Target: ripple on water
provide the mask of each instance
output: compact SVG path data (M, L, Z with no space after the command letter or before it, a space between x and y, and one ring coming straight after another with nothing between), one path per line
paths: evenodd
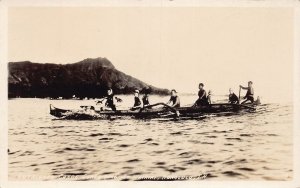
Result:
M29 156L33 154L35 152L31 151L26 151L21 154L18 156Z
M100 138L99 141L102 141L113 140L113 138L102 137L104 138Z
M172 135L182 135L184 133L180 131L176 132L169 133Z
M197 152L183 152L179 154L178 154L180 158L190 158L197 154Z
M254 169L245 167L240 167L242 168L237 168L238 170L247 171L256 171Z
M201 142L201 144L205 144L212 145L215 143L211 142Z
M255 135L253 134L240 134L240 136L245 137L253 137Z
M99 136L103 136L105 134L99 133L93 133L88 136L94 137Z
M47 104L47 110L40 113L32 113L31 121L25 118L23 122L10 113L9 125L9 144L12 152L8 151L9 163L9 173L13 175L20 173L54 175L69 175L82 176L87 174L94 175L101 175L107 179L115 174L126 178L120 180L138 180L138 176L145 174L150 175L156 174L161 177L169 176L170 174L196 177L200 171L207 170L206 178L217 178L221 180L229 177L235 180L247 178L252 179L262 178L275 181L279 176L282 180L293 175L289 171L292 167L290 160L291 153L281 151L289 151L293 143L288 139L291 134L287 131L292 131L289 125L291 116L287 117L274 114L272 108L269 112L231 116L210 117L199 121L194 119L174 121L166 120L161 121L153 120L138 120L126 119L111 121L51 121L50 116L45 118L45 114L49 113L48 105L49 101L45 100ZM30 101L30 109L36 109L43 106L43 102L37 103ZM283 115L290 115L291 108L287 113L281 111L282 106L278 106L279 112ZM266 153L252 153L257 148ZM60 103L74 102L61 100ZM27 104L20 103L24 109ZM284 169L280 164L286 165ZM133 140L131 136L136 136Z
M152 138L148 138L143 141L150 142L148 141L153 141L153 139Z
M41 163L41 165L46 165L55 164L57 162L54 161L49 162Z
M160 144L154 142L153 143L149 143L148 145L157 146Z
M242 141L242 139L240 138L225 138L228 140L233 140Z
M124 134L114 132L106 134L109 136L127 136Z
M132 145L126 144L119 144L118 147L125 148L130 147Z
M245 163L248 161L245 159L240 159L233 161L234 160L227 161L222 164L224 164L231 165L239 163Z
M237 172L231 171L226 171L222 172L222 174L232 177L241 176L243 175Z
M57 152L57 154L66 152L71 151L96 151L96 149L92 148L75 148L65 147L67 148L60 149L55 151L56 154Z
M100 175L109 175L115 173L113 172L104 172Z
M161 150L157 151L153 151L153 153L160 154L168 152L170 150Z
M199 164L197 165L202 164L203 164L206 162L200 159L190 159L192 160L183 161L184 164L188 165Z
M204 137L211 138L217 138L217 136L206 136Z
M133 159L125 161L128 163L132 163L139 162L141 161L138 159Z

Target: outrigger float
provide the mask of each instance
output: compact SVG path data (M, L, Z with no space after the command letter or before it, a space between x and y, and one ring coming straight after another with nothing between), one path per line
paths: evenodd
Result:
M92 106L81 106L81 110L62 109L55 107L50 104L50 113L51 115L61 119L78 119L82 120L91 119L108 119L120 117L128 117L141 119L162 118L193 118L202 117L206 115L216 115L229 114L243 112L255 112L256 108L261 102L255 102L248 104L241 104L221 103L211 104L206 106L194 107L182 107L174 108L163 103L158 103L136 110L119 110L115 111L107 110L97 110Z

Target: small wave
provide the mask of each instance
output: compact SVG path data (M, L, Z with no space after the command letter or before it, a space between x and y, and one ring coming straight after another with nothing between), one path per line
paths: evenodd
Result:
M219 160L209 160L211 161L207 161L207 163L213 164L223 162Z
M159 154L165 153L169 151L170 150L160 150L158 151L154 151L154 153Z
M187 141L195 144L198 144L202 142L198 140L189 140Z
M47 135L47 133L40 133L37 135Z
M26 156L34 154L33 153L33 151L26 151L21 154L18 156Z
M231 160L232 161L227 161L222 164L232 165L238 163L245 163L248 161L245 159L241 159L233 161Z
M235 177L235 176L239 176L243 175L237 172L231 171L225 171L223 172L222 173L222 174L226 174L224 175Z
M197 154L196 152L183 152L179 154L180 158L189 158Z
M100 175L109 175L115 173L113 172L104 172Z
M12 155L20 152L22 151L20 150L14 152L10 152L12 151L8 150L8 155Z
M193 160L184 161L184 163L189 165L198 164L202 164L206 162L200 159L191 159Z
M65 176L82 176L87 174L83 172L71 172L73 173L68 173L62 174Z
M106 135L111 136L125 136L125 135L118 133L116 133L112 132L114 133L109 133Z
M211 173L207 173L206 176L206 178L215 178L219 176L213 175Z
M155 143L149 143L148 145L158 146L160 144L153 142Z
M132 159L125 162L131 163L136 162L140 162L140 160L138 159Z
M164 168L165 170L169 172L174 173L178 171L182 171L187 169L183 167L174 167L172 168Z
M265 134L268 136L279 136L276 134Z
M183 133L180 131L178 132L169 133L172 135L181 135Z
M213 145L215 143L211 142L201 142L201 144L206 144Z
M217 136L206 136L204 137L211 138L217 138Z
M251 134L240 134L240 136L247 137L251 137L255 135Z
M121 144L117 146L119 147L126 148L126 147L130 147L132 145L125 144Z
M74 148L66 147L66 148L59 150L55 151L55 153L64 153L66 151L94 151L97 149L91 148Z
M242 141L242 139L240 138L225 138L228 140L233 140Z
M254 169L245 167L241 167L243 168L238 168L238 170L247 171L256 171Z
M100 141L104 141L113 140L113 138L110 138L104 137L99 139Z
M105 134L99 133L93 133L88 136L94 137L99 136L103 136Z
M57 163L53 161L51 162L41 163L41 165L48 165Z

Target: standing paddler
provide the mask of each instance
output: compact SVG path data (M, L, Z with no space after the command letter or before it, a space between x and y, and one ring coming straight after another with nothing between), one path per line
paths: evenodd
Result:
M117 102L122 102L122 99L115 97L112 89L110 87L107 91L107 95L101 100L97 101L97 105L98 103L102 103L102 101L106 99L105 106L106 107L114 111L116 111L116 110L115 100L117 100Z
M245 96L242 98L245 99L241 104L243 104L247 102L248 101L250 101L252 104L254 101L254 91L253 86L252 88L253 82L251 81L248 82L248 87L244 87L240 85L240 88L246 90L247 90L247 92Z

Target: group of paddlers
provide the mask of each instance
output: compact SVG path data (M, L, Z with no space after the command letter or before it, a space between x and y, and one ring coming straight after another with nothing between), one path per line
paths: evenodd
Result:
M151 89L147 88L149 89L146 89L141 101L140 96L140 91L135 89L134 94L134 102L133 106L130 110L135 110L143 108L150 106L149 98L150 92L151 94ZM198 107L208 105L212 103L212 93L210 89L207 93L204 88L204 84L200 83L199 85L198 98L192 106L193 107ZM96 103L102 103L102 101L106 99L105 106L110 109L116 111L115 99L118 103L119 102L123 101L119 98L114 96L113 91L110 87L107 92L107 96L106 96L101 100ZM247 90L247 94L242 98L245 99L241 104L243 104L247 102L253 103L254 101L254 90L252 86L253 82L249 80L247 88L240 85L240 89L242 89ZM180 107L180 99L175 89L171 89L171 95L169 100L166 104L174 108ZM235 94L231 88L229 90L228 102L233 104L237 104L240 102L239 97Z

